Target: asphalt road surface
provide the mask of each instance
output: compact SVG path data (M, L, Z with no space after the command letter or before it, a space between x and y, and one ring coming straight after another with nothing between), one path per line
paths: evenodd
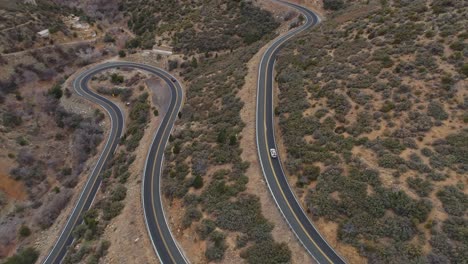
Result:
M263 173L271 193L278 207L291 228L299 240L313 258L319 263L346 263L324 239L310 221L300 205L288 183L287 178L281 165L280 157L272 158L270 154L270 149L277 149L274 132L273 87L274 70L275 58L280 48L288 39L320 22L319 18L314 12L303 7L295 4L277 1L294 8L304 15L306 19L303 25L290 31L284 35L276 39L268 48L265 52L261 60L258 75L257 99L256 122L256 134L258 154Z
M82 222L82 213L89 209L99 188L101 181L99 176L105 165L115 151L121 137L124 125L123 113L114 103L90 90L87 84L93 75L107 69L122 67L140 69L160 77L171 89L171 100L168 113L164 116L152 143L146 162L142 189L143 189L142 197L145 215L145 219L153 246L159 258L162 263L183 263L187 262L182 252L173 238L166 222L161 202L159 184L163 151L168 139L182 102L182 88L175 78L168 73L160 69L146 65L128 62L109 62L97 66L80 73L73 82L74 89L80 95L104 108L110 116L111 124L110 134L96 165L92 171L68 220L53 248L43 263L60 263L63 259L68 248L74 240L72 233L73 229Z

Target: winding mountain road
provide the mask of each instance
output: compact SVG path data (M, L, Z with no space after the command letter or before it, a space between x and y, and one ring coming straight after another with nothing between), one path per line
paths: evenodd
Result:
M98 65L79 74L73 82L73 87L78 94L104 108L109 115L111 122L110 133L104 148L83 189L74 208L53 248L43 262L45 264L51 264L60 263L66 254L68 247L74 240L72 233L74 228L81 223L83 213L90 208L101 182L99 175L116 149L123 131L124 123L123 113L120 108L108 99L95 93L89 89L88 82L95 74L108 69L121 67L132 68L146 71L161 78L171 89L171 100L167 114L163 117L148 154L143 175L142 198L146 224L154 249L162 263L187 263L185 257L172 236L170 229L166 222L161 200L159 184L164 149L182 103L183 90L177 80L171 75L162 69L142 64L118 61L120 62L110 62Z
M263 55L260 64L258 74L257 97L256 122L256 135L258 154L263 173L271 193L280 211L299 240L313 258L319 263L336 263L340 264L345 262L326 241L320 234L302 209L300 204L289 185L288 181L281 164L280 157L272 158L270 153L270 149L277 149L277 145L275 140L273 100L274 88L273 83L275 58L281 46L288 40L299 33L310 28L320 22L319 17L312 11L302 6L291 3L280 1L276 1L291 7L302 13L305 18L305 23L299 27L294 29L279 37L270 45Z

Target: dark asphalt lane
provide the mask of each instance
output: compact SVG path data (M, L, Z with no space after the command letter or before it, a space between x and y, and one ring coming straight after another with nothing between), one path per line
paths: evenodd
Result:
M346 263L324 239L310 221L300 205L288 183L287 178L282 168L279 155L277 158L271 158L269 149L273 148L277 149L274 132L273 87L274 70L275 58L280 48L288 39L318 23L319 19L317 15L311 11L298 5L279 1L279 2L295 8L306 17L305 23L299 27L292 30L277 39L271 45L265 52L260 63L258 76L257 99L256 133L258 153L262 169L271 193L277 205L284 217L299 240L314 259L320 263Z
M183 96L183 90L179 83L171 81L172 76L158 68L158 72L152 72L158 75L165 82L169 85L171 92L171 100L168 110L161 123L153 139L151 147L147 157L143 174L142 197L145 219L150 237L154 248L161 262L165 264L170 263L188 263L188 262L183 252L172 235L170 228L167 224L162 203L161 188L161 181L164 155L164 151L181 107Z
M186 263L185 257L174 240L165 219L160 196L159 182L160 170L156 171L155 168L160 168L162 163L162 154L182 102L182 89L179 83L171 81L172 75L160 69L146 65L128 62L109 62L94 67L79 74L73 82L73 86L78 94L103 107L110 116L111 128L109 136L96 165L90 175L70 216L56 243L43 263L60 263L63 259L69 246L73 241L72 231L82 220L82 213L89 209L99 188L101 180L99 176L105 165L115 151L121 137L124 125L123 113L116 105L106 98L91 91L87 85L93 75L107 69L121 67L129 67L143 70L158 76L170 86L172 94L172 98L168 112L163 119L154 138L147 160L144 173L142 198L147 226L153 246L162 263Z

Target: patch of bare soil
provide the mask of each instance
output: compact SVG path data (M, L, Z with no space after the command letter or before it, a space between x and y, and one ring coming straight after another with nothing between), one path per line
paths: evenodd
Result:
M253 193L259 197L261 202L263 215L275 225L272 234L274 238L277 242L283 242L287 243L292 252L292 263L313 263L313 260L307 252L298 241L279 211L269 191L259 164L255 135L255 124L256 102L257 84L258 66L262 55L266 49L265 45L248 63L248 71L243 88L239 91L238 95L244 104L240 114L243 121L246 125L242 133L242 138L239 143L242 149L242 160L250 162L250 166L246 173L249 178L247 186L247 192Z
M125 201L125 206L121 214L115 218L105 231L104 237L112 243L107 254L104 259L104 263L160 263L154 251L147 232L142 205L141 196L141 179L147 155L155 133L159 126L163 116L166 114L170 101L170 89L157 78L151 78L145 82L147 87L150 91L152 98L152 106L156 106L159 111L159 116L152 119L146 130L138 148L135 152L136 158L130 169L132 175L127 185L127 195Z
M0 192L2 192L6 194L9 198L12 198L19 201L23 201L27 198L27 194L25 189L23 183L19 181L16 181L9 177L9 171L12 167L12 162L8 162L7 160L0 159Z

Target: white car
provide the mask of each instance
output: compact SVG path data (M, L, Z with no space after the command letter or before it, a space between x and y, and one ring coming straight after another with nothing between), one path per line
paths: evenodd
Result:
M275 149L273 148L271 149L270 150L270 154L272 158L277 158L277 153Z

